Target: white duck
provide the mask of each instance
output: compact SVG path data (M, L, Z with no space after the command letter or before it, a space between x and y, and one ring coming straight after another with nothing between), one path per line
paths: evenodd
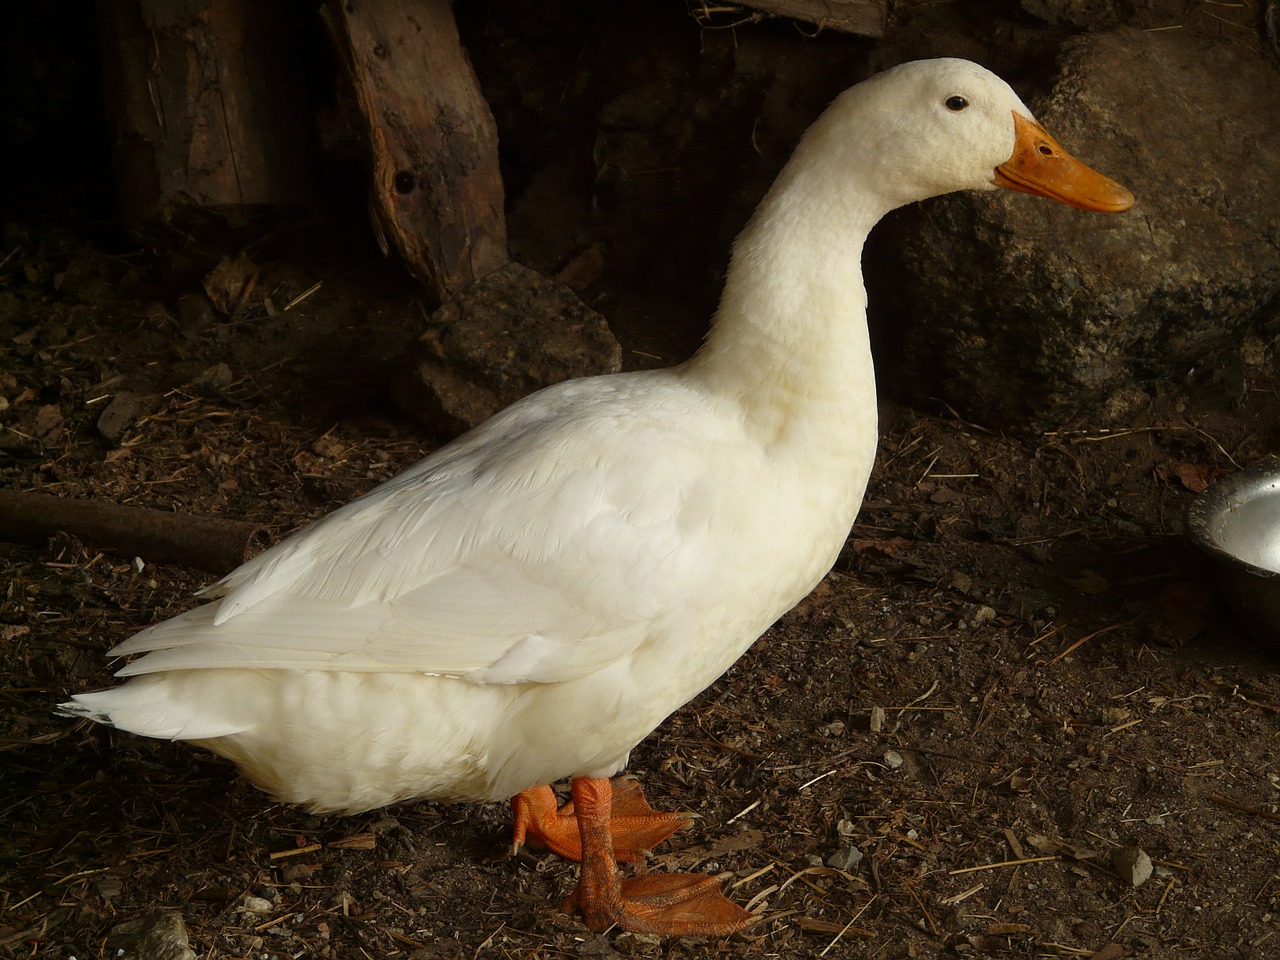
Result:
M859 508L876 450L877 412L859 256L869 231L890 209L946 192L1011 187L1095 211L1122 211L1134 202L1128 191L1070 157L1049 137L1006 83L974 63L945 59L903 64L847 91L813 124L736 243L719 309L703 349L680 367L563 382L526 398L396 477L243 565L207 591L214 601L136 634L112 653L145 655L118 671L131 681L112 690L75 696L59 709L139 734L197 743L234 761L254 783L278 798L322 811L357 812L411 798L478 801L514 797L517 844L531 836L583 862L574 902L590 925L672 934L723 934L747 925L753 917L721 896L713 877L652 875L620 881L615 861L654 844L684 823L682 816L654 813L634 786L610 795L632 748L670 714L718 678L770 624L807 594L832 566ZM573 803L558 812L548 783L572 777Z

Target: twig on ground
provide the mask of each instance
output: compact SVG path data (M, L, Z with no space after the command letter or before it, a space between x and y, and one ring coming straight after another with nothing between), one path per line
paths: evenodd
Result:
M140 557L151 562L172 562L223 575L243 562L263 529L261 525L250 522L198 516L27 492L0 491L0 539L15 542L42 544L54 533L65 532L95 547L127 557Z

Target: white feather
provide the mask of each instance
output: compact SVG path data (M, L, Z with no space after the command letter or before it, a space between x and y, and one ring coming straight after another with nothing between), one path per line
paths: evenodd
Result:
M860 503L875 453L876 403L859 259L868 230L890 208L950 189L992 189L993 171L1013 149L1012 113L1027 110L1002 81L963 61L932 61L900 67L845 93L811 128L736 244L720 307L707 342L694 359L675 369L573 381L532 395L378 488L240 567L206 592L211 602L133 636L113 652L143 655L119 671L131 681L107 692L76 696L61 709L151 736L194 740L237 762L256 783L279 797L321 810L358 811L413 796L487 800L569 776L608 776L623 767L631 748L670 713L713 681L778 617L806 594L833 564ZM954 94L972 104L961 115L943 105Z

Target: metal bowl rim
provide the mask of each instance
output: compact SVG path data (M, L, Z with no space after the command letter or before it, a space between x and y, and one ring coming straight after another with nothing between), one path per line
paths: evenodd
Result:
M1213 537L1211 531L1211 519L1224 511L1231 509L1232 499L1238 500L1242 493L1256 487L1259 482L1270 482L1273 488L1280 488L1280 461L1268 460L1241 470L1219 480L1191 501L1185 512L1186 534L1196 546L1217 558L1255 576L1268 579L1280 579L1280 572L1255 565L1226 550Z

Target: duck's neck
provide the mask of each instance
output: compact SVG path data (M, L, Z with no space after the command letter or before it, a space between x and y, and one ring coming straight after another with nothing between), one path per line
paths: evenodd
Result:
M838 443L842 434L850 444L862 437L862 454L876 435L876 409L874 377L866 320L866 296L860 262L862 247L870 230L888 207L870 191L861 191L830 167L831 160L798 150L737 240L720 305L704 345L687 366L688 374L710 392L739 406L744 424L765 444L780 446Z

